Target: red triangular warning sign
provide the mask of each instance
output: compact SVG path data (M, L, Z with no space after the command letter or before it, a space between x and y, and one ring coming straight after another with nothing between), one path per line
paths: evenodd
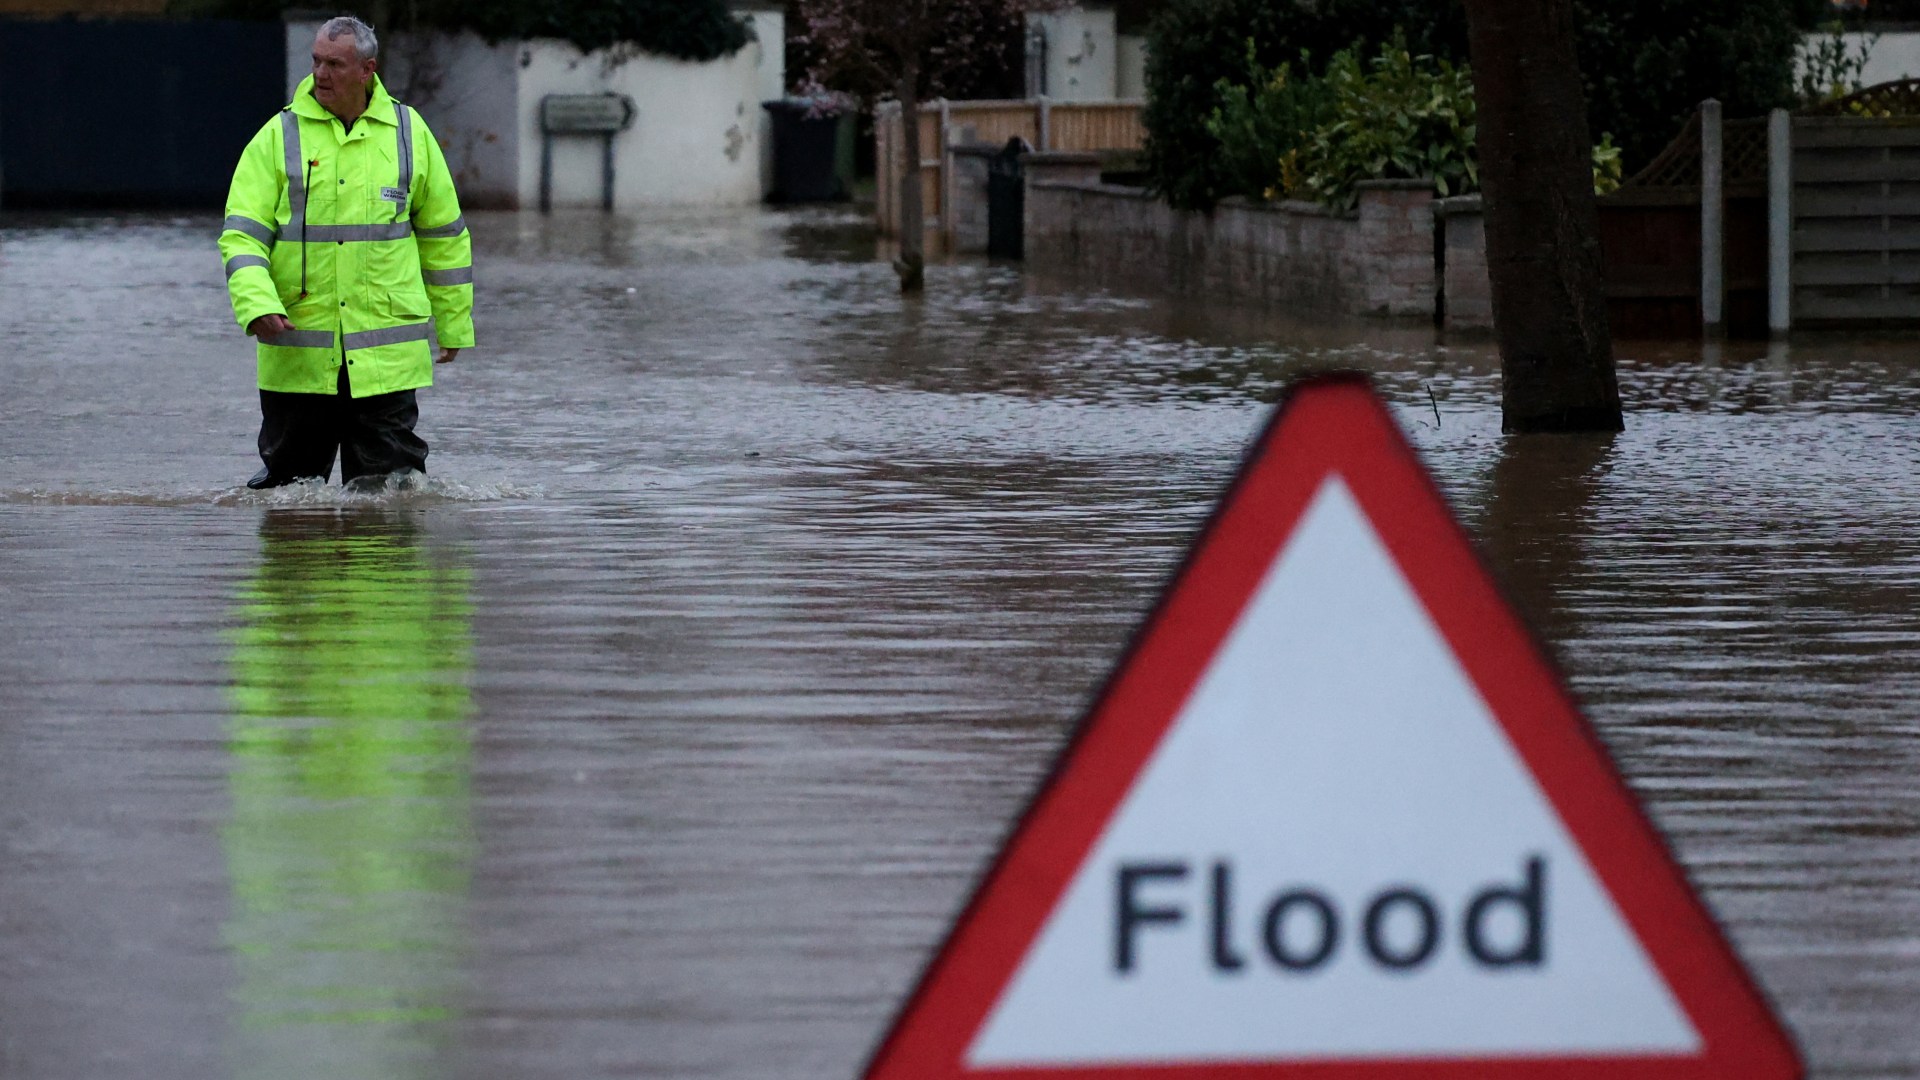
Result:
M1516 613L1504 602L1389 415L1360 376L1308 381L1289 395L875 1055L868 1080L1155 1077L1716 1078L1787 1080L1802 1075L1795 1051Z

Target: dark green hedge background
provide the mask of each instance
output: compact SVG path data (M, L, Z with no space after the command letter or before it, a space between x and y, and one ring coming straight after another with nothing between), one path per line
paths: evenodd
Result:
M648 52L698 62L733 54L751 39L751 31L718 0L388 0L350 5L332 13L358 16L380 32L425 28L474 31L490 41L537 37L562 38L587 51L627 41ZM169 11L175 15L243 19L279 19L285 10L322 11L308 0L170 0Z
M1592 138L1611 133L1629 175L1659 153L1702 99L1717 96L1732 117L1758 114L1793 101L1793 55L1802 32L1832 15L1830 0L1573 0ZM1467 63L1466 22L1460 0L1168 0L1150 23L1145 122L1148 132L1147 166L1156 186L1177 206L1206 209L1232 190L1204 121L1217 103L1217 81L1246 82L1246 41L1253 39L1260 62L1270 68L1310 50L1316 70L1339 49L1361 42L1368 51L1400 30L1412 51Z

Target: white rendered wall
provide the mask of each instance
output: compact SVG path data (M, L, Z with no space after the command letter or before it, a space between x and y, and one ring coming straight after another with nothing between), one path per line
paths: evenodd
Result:
M1116 38L1117 59L1116 96L1123 100L1137 100L1146 98L1145 75L1147 52L1147 41L1143 35L1121 35Z
M1056 101L1109 101L1117 97L1118 56L1115 12L1109 7L1075 9L1030 16L1046 34L1046 96Z
M522 207L538 206L541 152L539 103L546 94L622 93L633 99L639 113L632 127L615 137L616 207L646 204L759 202L767 192L771 176L771 124L761 102L780 97L783 91L784 25L779 12L755 12L750 15L758 37L733 56L704 64L645 55L610 65L603 54L584 55L564 42L542 40L524 44L518 84L519 196ZM596 136L561 136L554 141L552 200L555 206L599 206L601 196L601 142Z
M739 11L757 36L735 55L703 64L641 54L615 64L604 51L586 55L565 42L546 39L489 46L474 34L383 42L382 82L419 111L443 146L464 202L476 206L538 207L541 158L540 101L547 94L626 93L639 111L633 126L615 137L615 207L667 204L747 204L762 200L772 183L771 121L761 104L784 94L784 18L778 10ZM553 143L553 205L598 207L601 197L601 142L597 136L560 136ZM288 95L311 72L311 47L318 21L288 22Z
M1912 77L1920 76L1920 32L1909 32L1880 33L1873 44L1861 76L1863 86ZM1856 52L1862 44L1876 36L1871 34L1847 33L1843 35L1850 53ZM1824 34L1807 35L1807 42L1811 45L1829 37Z
M519 160L524 154L515 119L519 47L511 43L491 46L471 32L453 36L441 34L411 36L383 45L383 80L390 93L415 108L434 134L446 156L464 207L509 208L517 203Z
M285 101L291 101L293 93L303 79L312 72L312 47L322 22L318 20L311 21L300 20L285 22L286 46L286 90ZM262 117L263 123L270 118Z

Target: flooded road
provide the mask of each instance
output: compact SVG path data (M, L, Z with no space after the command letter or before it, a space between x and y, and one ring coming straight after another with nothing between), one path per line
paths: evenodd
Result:
M1555 651L1619 761L1822 1077L1920 1077L1920 351L1912 341L1813 340L1715 349L1621 346L1630 430L1612 438L1502 438L1492 354L1409 328L1299 326L1272 315L1090 292L978 263L933 267L925 300L902 300L857 216L756 211L628 216L474 214L480 342L421 396L431 489L379 498L314 487L246 494L257 414L250 345L231 325L213 241L217 217L0 217L0 1078L640 1077L829 1080L853 1077L978 871L1150 602L1288 376L1327 364L1370 369L1489 560Z

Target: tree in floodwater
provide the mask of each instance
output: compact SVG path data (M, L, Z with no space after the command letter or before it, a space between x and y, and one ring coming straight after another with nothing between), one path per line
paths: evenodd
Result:
M1486 244L1496 334L1502 361L1504 431L1621 431L1623 422L1609 330L1593 188L1592 155L1570 0L1465 0L1478 120L1478 156L1485 207Z
M1055 0L797 0L797 16L804 27L794 41L812 60L807 69L808 82L866 98L891 97L901 105L905 175L898 185L901 256L894 262L903 293L923 288L925 216L917 163L921 160L918 103L970 82L981 63L998 64L1010 45L1018 47L1027 13L1057 7Z

